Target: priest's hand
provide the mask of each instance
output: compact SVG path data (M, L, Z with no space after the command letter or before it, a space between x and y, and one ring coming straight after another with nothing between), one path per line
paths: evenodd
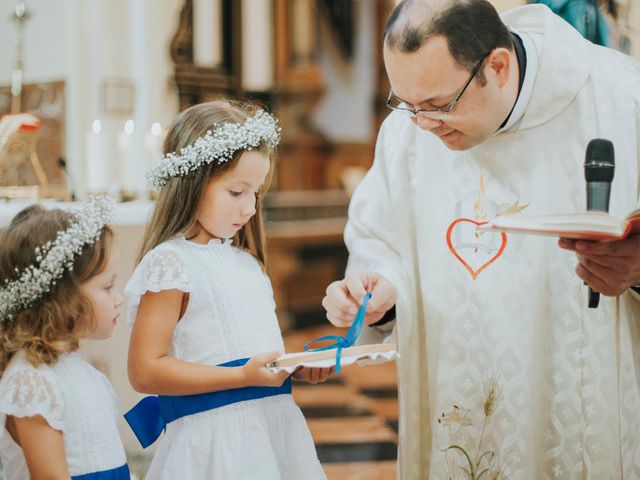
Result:
M319 368L310 367L306 367L302 366L297 369L292 375L293 378L313 384L324 382L332 375L335 373L335 367Z
M631 235L624 239L612 241L596 241L574 240L563 238L559 240L559 247L575 252L579 262L576 268L577 275L583 280L595 291L607 296L616 296L622 294L629 286L640 284L640 235Z
M367 292L372 294L368 304L365 316L365 324L369 325L378 321L397 303L397 289L384 276L374 272L355 272L347 275L344 279L331 283L326 290L326 295L323 299L322 304L326 311L328 320L337 327L350 327Z

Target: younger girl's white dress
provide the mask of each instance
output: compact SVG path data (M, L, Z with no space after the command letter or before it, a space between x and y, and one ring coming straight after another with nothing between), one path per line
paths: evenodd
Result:
M188 305L173 334L169 355L185 361L212 366L270 351L283 351L283 343L275 312L275 305L270 281L252 255L233 246L230 240L212 240L205 245L195 243L178 236L163 243L147 253L135 270L125 289L129 302L129 319L134 320L142 294L175 288L189 294ZM318 460L314 445L303 415L289 393L231 404L178 419L168 424L151 464L146 479L280 480L318 480L326 478Z
M125 465L126 457L117 427L120 414L117 400L111 385L105 376L88 363L76 352L62 355L53 365L41 365L36 368L28 361L24 352L17 352L11 360L0 381L0 456L6 480L22 480L30 478L22 449L13 439L6 428L6 416L23 417L41 415L53 429L62 431L67 464L71 477L114 469Z

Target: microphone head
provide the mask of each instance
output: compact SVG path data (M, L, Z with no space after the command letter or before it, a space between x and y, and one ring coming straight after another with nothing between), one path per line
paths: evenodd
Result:
M612 182L614 175L615 164L613 143L605 139L592 139L589 143L587 147L584 167L585 171L585 178L587 182Z

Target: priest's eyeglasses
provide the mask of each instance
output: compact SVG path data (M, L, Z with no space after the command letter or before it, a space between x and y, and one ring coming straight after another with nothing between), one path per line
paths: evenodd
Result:
M407 103L396 97L394 93L390 90L386 103L387 107L393 110L397 110L403 112L412 117L426 118L436 120L444 120L453 109L459 101L479 71L488 55L487 53L473 69L470 78L451 102L447 105L443 107L434 109L417 109L408 107Z

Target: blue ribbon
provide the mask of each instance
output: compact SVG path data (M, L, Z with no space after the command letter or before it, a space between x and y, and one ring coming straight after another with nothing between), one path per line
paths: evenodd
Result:
M336 349L336 373L339 373L341 369L341 364L340 366L342 349L350 347L354 344L360 333L363 327L366 310L368 302L371 297L371 293L367 292L354 320L350 328L345 337L334 335L330 335L316 338L305 343L304 350L310 352L324 351L334 349ZM327 341L327 340L332 341L335 343L312 349L308 348L309 344L318 342Z
M74 476L71 477L72 480L130 480L130 472L127 464L120 467L108 470Z
M144 398L128 411L124 416L143 448L145 448L154 443L169 423L182 417L210 410L234 403L278 395L291 393L291 379L287 378L280 387L249 387L217 391L200 394L179 396L148 396ZM243 365L250 359L246 358L231 361L217 366L226 367L234 367Z

